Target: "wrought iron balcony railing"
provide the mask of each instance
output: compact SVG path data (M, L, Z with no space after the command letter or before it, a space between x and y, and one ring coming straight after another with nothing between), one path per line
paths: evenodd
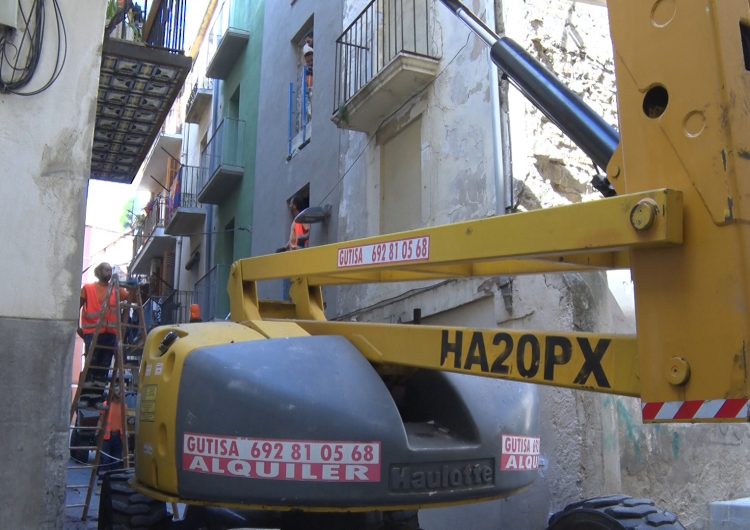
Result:
M372 0L336 41L334 104L334 115L357 92L368 83L392 60L402 52L418 56L431 57L433 52L430 45L429 0Z
M146 25L146 42L150 47L162 48L175 53L182 53L184 49L186 0L162 0L155 2Z
M226 286L228 281L229 267L225 265L218 264L212 268L201 278L195 283L194 290L194 303L198 303L201 308L204 322L216 319L223 319L225 315L218 314L220 304L218 298L221 290L226 290Z
M248 31L235 25L232 20L233 4L232 0L225 0L219 9L212 25L208 39L209 43L208 47L210 60L205 75L214 79L226 79L234 66L240 53L250 40Z
M170 324L177 324L189 322L190 316L190 306L193 302L193 291L187 291L175 290L165 298L161 305L161 325Z
M178 208L194 208L199 206L197 198L198 188L199 184L200 168L196 166L181 166L176 177L170 193L170 197L168 207L168 221L172 218Z
M213 79L205 77L198 77L193 85L187 103L185 121L188 123L199 123L201 114L206 108L211 101L214 83Z
M171 186L168 204L168 216L165 233L176 236L189 236L201 231L206 216L206 212L202 204L198 200L198 194L200 183L200 168L196 166L181 166Z
M201 154L201 167L198 200L204 203L218 204L239 181L244 173L244 139L245 121L233 118L224 118L219 124L211 138Z
M134 228L133 249L133 255L136 257L140 250L154 233L157 228L164 228L166 219L166 197L163 195L159 195L147 205L144 210L145 216Z

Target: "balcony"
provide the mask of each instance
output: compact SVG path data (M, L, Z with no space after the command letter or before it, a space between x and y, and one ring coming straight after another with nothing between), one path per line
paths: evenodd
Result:
M200 167L190 166L182 166L173 182L167 206L167 222L164 233L175 236L188 236L194 233L202 231L206 215L206 210L197 200L200 171Z
M191 90L186 109L185 122L199 124L201 118L211 103L213 94L213 80L209 78L197 79Z
M133 250L134 257L130 267L130 274L148 274L152 257L161 257L165 252L174 248L175 244L175 238L165 234L164 229L166 217L166 197L162 195L155 198L145 209L145 217L134 227Z
M194 302L200 305L202 312L203 320L208 321L216 319L223 320L228 313L228 295L226 291L229 277L229 267L225 265L215 265L212 269L196 282L194 289Z
M122 183L132 183L183 84L191 65L191 58L184 56L182 49L184 32L185 0L154 0L145 23L138 7L133 13L118 12L108 24L106 36L103 43L91 164L91 178Z
M205 204L220 204L235 187L242 178L244 171L244 153L243 148L245 121L225 117L220 123L201 155L201 165L198 201Z
M226 0L219 11L212 27L209 37L210 60L206 72L207 77L222 80L227 79L235 64L240 54L248 43L249 37L248 31L232 26L231 19L232 4L231 0Z
M174 290L161 302L160 325L188 323L190 319L190 307L193 302L193 291L186 291Z
M374 132L387 117L436 78L439 63L430 40L429 0L372 0L336 41L334 108L332 119L338 127L370 133Z

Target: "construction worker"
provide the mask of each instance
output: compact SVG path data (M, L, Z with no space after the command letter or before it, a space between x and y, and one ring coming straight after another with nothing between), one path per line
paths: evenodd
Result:
M100 464L98 470L99 473L122 468L122 450L123 446L122 439L122 429L123 411L126 407L121 399L119 387L114 387L111 398L109 401L110 410L105 427L101 452Z
M290 230L289 240L286 246L286 250L292 250L306 248L309 240L310 225L303 223L297 223L293 221ZM302 211L308 207L308 201L303 197L295 194L289 202L290 211L293 219Z
M203 322L202 321L201 309L199 304L191 304L190 309L190 316L189 323Z
M93 355L89 364L95 368L89 370L86 381L103 382L107 380L108 372L117 344L117 333L118 311L116 294L114 290L110 294L109 306L105 322L99 325L102 309L112 276L112 266L108 263L102 262L93 270L98 281L84 285L81 290L80 298L81 316L78 334L83 338L87 354ZM97 326L99 326L99 335L93 353L89 353ZM120 289L120 300L126 300L128 296L127 288Z

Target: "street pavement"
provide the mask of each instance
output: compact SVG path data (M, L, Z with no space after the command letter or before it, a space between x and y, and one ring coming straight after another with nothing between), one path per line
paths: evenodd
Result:
M67 480L68 486L82 486L84 487L66 488L66 507L64 511L64 530L96 530L98 522L97 519L99 500L100 482L95 484L86 521L81 520L83 507L68 508L67 506L73 504L84 504L91 474L91 468L75 469L82 465L71 458L68 463Z

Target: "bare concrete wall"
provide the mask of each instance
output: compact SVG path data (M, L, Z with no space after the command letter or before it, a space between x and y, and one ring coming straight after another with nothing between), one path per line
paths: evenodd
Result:
M70 370L76 324L81 271L86 189L88 180L105 6L105 0L60 3L68 38L67 60L59 78L47 91L35 96L0 95L0 159L1 163L0 194L4 202L3 221L0 225L0 239L3 243L0 277L0 342L4 382L0 389L0 482L3 527L24 530L62 528L62 506L64 495ZM53 67L57 34L50 6L38 73L27 88L39 88ZM28 12L32 1L22 0L23 8Z

